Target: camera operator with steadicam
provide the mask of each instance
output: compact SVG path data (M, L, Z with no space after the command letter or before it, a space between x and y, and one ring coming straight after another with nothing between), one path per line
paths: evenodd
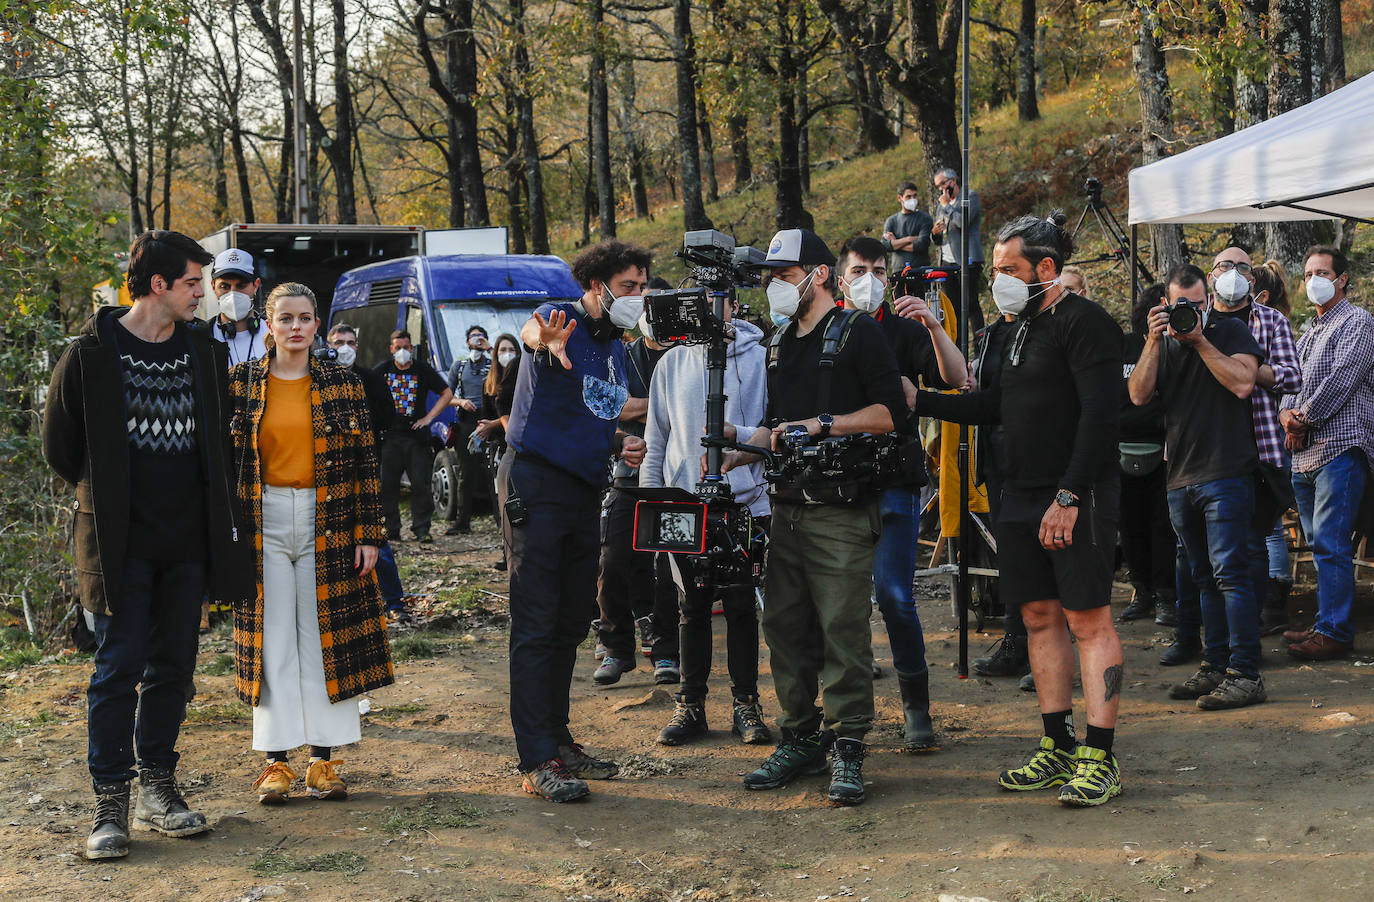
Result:
M1150 310L1146 343L1128 384L1132 401L1142 406L1159 394L1165 409L1168 456L1167 486L1170 518L1185 550L1191 578L1200 596L1204 661L1195 675L1169 690L1172 698L1195 699L1202 710L1235 708L1266 701L1267 694L1259 668L1261 654L1258 604L1250 554L1255 498L1254 474L1259 464L1250 399L1265 356L1246 324L1236 318L1216 315L1209 309L1206 276L1197 266L1180 263L1165 279L1169 303ZM1183 620L1178 625L1180 642L1187 638Z
M938 746L930 714L929 681L924 636L912 588L917 561L917 537L920 508L920 488L927 483L923 454L916 454L914 471L898 484L885 487L880 499L881 535L873 563L874 592L888 632L903 703L905 749L912 751L934 751ZM893 304L911 312L904 318L885 304L888 285L884 245L873 237L859 236L847 240L841 249L839 282L847 308L862 311L879 324L897 360L909 405L921 384L940 389L963 385L967 377L965 360L921 297L904 296ZM908 428L915 439L914 423L897 424Z
M873 561L879 533L878 488L866 479L864 442L849 442L859 435L884 436L908 415L897 363L876 321L837 306L836 258L818 236L806 229L787 229L775 235L763 265L772 271L765 285L772 312L792 318L769 343L767 424L755 431L748 444L784 452L783 479L771 485L773 503L763 625L782 716L783 741L762 766L744 778L748 789L779 788L798 776L824 773L828 730L835 734L828 799L841 804L860 804L864 798L862 771L864 744L874 713L870 615ZM834 479L799 482L787 477L821 468L829 475L834 457L844 459ZM751 462L755 456L736 450L726 455L723 471ZM823 712L815 705L819 682L824 681ZM799 469L790 466L796 460L817 462Z

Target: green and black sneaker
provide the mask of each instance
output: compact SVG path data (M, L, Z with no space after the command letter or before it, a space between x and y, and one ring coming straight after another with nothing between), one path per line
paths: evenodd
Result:
M864 801L865 796L862 766L865 754L863 741L852 739L837 739L831 754L830 770L831 780L828 792L828 798L831 802L842 805L858 805Z
M759 768L744 777L744 785L750 790L768 790L782 787L797 777L818 775L827 773L826 744L820 730L802 735L787 733L783 741Z
M1075 773L1075 754L1057 748L1053 740L1047 736L1041 739L1038 751L1025 766L1017 769L1005 771L999 777L999 786L1010 791L1029 791L1057 787L1068 783Z
M1074 807L1090 807L1103 804L1121 793L1122 789L1118 764L1116 758L1101 749L1080 745L1076 754L1076 771L1071 779L1062 786L1057 799L1064 805Z

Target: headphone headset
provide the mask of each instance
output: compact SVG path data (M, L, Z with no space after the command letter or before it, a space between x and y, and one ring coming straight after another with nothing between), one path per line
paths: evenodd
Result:
M237 332L236 324L232 322L228 323L224 322L222 318L216 316L216 324L219 329L226 340L231 340ZM254 334L258 331L262 324L261 320L258 315L255 308L246 321L249 331Z

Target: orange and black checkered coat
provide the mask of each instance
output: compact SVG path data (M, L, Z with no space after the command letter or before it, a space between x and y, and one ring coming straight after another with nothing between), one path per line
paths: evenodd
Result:
M356 545L384 545L385 536L373 432L362 383L348 368L310 358L316 504L315 564L319 621L326 686L331 700L336 703L394 682L394 678L380 596L374 572L360 579L354 565ZM229 388L237 499L243 520L255 525L256 598L234 606L234 632L238 694L246 703L256 706L261 697L263 666L262 473L258 441L266 397L269 356L237 365L230 370Z

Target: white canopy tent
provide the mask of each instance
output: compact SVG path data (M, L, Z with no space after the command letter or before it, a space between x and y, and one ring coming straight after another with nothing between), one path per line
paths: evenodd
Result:
M1129 172L1129 223L1211 223L1309 220L1342 217L1374 222L1374 72L1308 104L1235 133Z

